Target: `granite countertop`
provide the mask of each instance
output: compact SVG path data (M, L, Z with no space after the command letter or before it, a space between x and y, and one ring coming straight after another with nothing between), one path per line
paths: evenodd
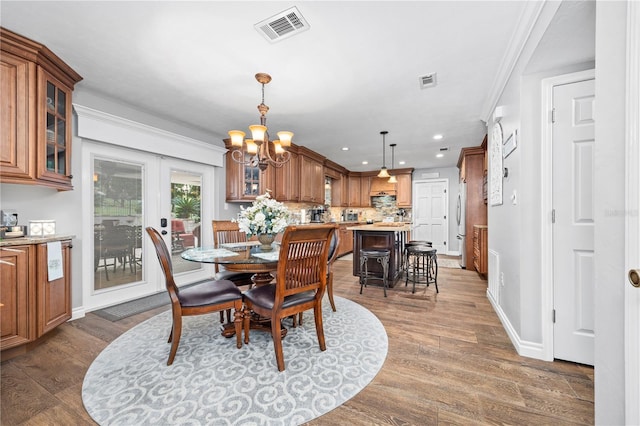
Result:
M75 238L75 235L52 235L54 236L42 237L36 237L26 236L24 237L4 239L0 240L0 247L33 244L38 244L50 242L59 241L69 240Z
M392 231L399 232L405 232L411 230L411 225L406 223L394 222L389 222L388 225L383 222L380 222L376 224L367 224L348 227L347 230L360 231L375 231L388 232Z

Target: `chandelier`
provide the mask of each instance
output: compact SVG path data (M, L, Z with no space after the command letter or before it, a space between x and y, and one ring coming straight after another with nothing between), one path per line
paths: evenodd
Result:
M238 130L232 130L228 132L232 144L231 156L234 161L252 167L258 167L261 171L265 171L269 165L276 167L281 167L290 160L290 153L285 149L291 145L293 133L288 131L281 131L277 133L279 139L270 141L268 131L266 125L266 114L270 108L264 102L264 86L271 81L271 75L264 73L259 73L255 75L256 80L262 85L262 102L257 107L260 114L260 125L249 125L252 139L245 139L245 132Z

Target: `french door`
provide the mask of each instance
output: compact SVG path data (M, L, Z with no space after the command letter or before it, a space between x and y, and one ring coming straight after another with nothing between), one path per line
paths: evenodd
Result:
M159 230L171 251L175 279L179 286L210 277L213 272L210 266L182 260L181 251L210 242L210 229L202 224L211 224L213 175L212 167L188 161L167 158L154 154L98 143L86 142L83 151L83 164L91 168L86 172L93 182L83 193L84 211L91 212L83 226L86 256L83 256L83 304L87 312L165 290L164 278L153 247L144 229L149 226Z

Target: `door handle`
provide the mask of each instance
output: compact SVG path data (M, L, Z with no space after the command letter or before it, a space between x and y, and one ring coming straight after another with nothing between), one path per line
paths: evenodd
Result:
M639 288L640 286L640 270L636 269L630 269L628 273L628 277L630 282L634 287Z

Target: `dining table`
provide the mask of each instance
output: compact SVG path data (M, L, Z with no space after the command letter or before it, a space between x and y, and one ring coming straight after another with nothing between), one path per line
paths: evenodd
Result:
M276 271L277 267L280 247L278 243L272 243L272 250L268 251L262 249L259 242L255 241L246 241L248 242L227 243L221 244L217 247L199 247L191 248L181 252L181 257L185 260L204 263L211 263L223 265L224 269L231 271L254 273L252 280L256 286L267 284L273 280L272 272Z
M276 242L272 244L272 250L268 251L262 249L259 242L255 241L246 241L248 242L228 243L221 244L217 247L209 246L190 248L181 253L182 258L189 261L223 265L226 270L241 272L253 272L252 281L256 286L269 284L275 277L271 274L277 270L280 245ZM271 332L271 326L270 319L253 314L250 325L250 329ZM230 338L236 334L232 324L223 324L222 335ZM282 327L282 338L286 336L287 329Z

